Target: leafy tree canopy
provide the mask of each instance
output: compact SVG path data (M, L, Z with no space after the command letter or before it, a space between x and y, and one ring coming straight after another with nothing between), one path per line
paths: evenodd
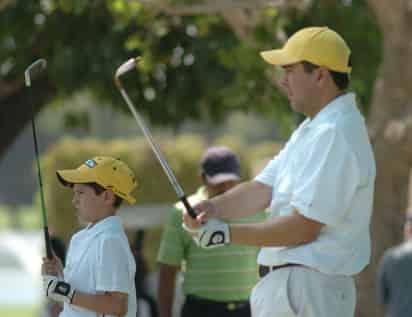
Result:
M258 11L257 21L245 39L237 36L222 15L171 15L162 10L147 6L138 1L116 0L43 0L39 1L5 1L0 8L0 63L1 82L21 82L24 69L37 58L42 57L48 60L48 76L56 91L55 97L64 98L79 90L90 89L96 96L122 110L126 109L113 82L113 74L117 67L130 57L141 55L143 60L135 74L128 74L124 82L133 100L154 124L176 126L186 118L219 121L231 110L257 111L268 117L273 117L286 127L290 126L290 112L285 99L270 82L272 68L264 63L259 56L259 51L280 46L279 31L285 30L287 36L302 26L326 24L342 33L353 49L353 89L358 92L365 108L369 103L371 89L380 57L380 46L381 36L364 1L330 1L322 0L314 1L303 13L299 10L280 11L275 8L264 8ZM166 1L170 6L184 1L176 1ZM185 1L185 4L190 4L198 1Z

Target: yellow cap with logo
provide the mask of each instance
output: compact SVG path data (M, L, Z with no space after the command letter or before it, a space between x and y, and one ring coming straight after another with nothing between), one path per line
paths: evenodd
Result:
M90 183L96 183L106 189L112 190L115 194L126 201L130 204L135 203L135 199L131 194L137 185L134 174L130 168L123 162L121 160L110 157L99 156L86 161L76 169L60 170L56 172L59 180L65 187L73 184Z
M347 73L351 73L351 66L349 65L350 49L342 37L337 33L327 27L308 27L300 30L292 35L281 49L277 49L261 52L261 55L266 62L275 65L283 66L305 61L309 62L318 66L322 66L336 72Z

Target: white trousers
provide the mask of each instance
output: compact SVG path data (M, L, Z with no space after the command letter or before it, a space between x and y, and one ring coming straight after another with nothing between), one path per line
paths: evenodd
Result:
M270 272L258 282L252 291L250 300L251 304L252 317L353 317L356 303L356 291L354 282L352 277L347 276L329 275L304 267L286 267Z

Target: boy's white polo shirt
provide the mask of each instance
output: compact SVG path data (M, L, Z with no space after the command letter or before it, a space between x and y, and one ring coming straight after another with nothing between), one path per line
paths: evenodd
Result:
M369 263L370 253L370 238L369 227L372 209L375 174L375 163L364 120L356 106L354 94L350 93L337 98L320 111L312 120L306 119L293 134L283 149L263 170L254 180L272 186L271 217L290 214L294 210L309 218L325 224L318 238L313 242L293 247L263 247L258 256L258 263L264 265L279 265L287 263L300 263L328 274L352 275L359 272Z
M136 317L136 301L135 278L136 267L134 258L130 249L129 243L123 229L119 216L111 216L100 221L92 226L89 226L75 234L71 239L64 271L64 279L74 287L78 291L91 294L96 294L103 293L107 291L119 292L128 294L128 313L124 316L129 317ZM59 317L94 317L101 316L101 314L73 305L64 304L64 309Z

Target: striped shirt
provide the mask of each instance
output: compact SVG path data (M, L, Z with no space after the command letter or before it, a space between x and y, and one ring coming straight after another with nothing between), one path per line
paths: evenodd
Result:
M257 268L256 259L259 248L255 247L236 245L228 245L223 247L210 249L203 249L197 246L192 239L182 228L181 204L177 204L169 216L163 234L158 256L158 262L181 267L184 277L182 288L185 295L194 295L203 298L216 301L225 301L244 300L248 299L251 290L257 281ZM265 220L266 216L266 212L261 212L251 217L237 219L231 223L260 222ZM193 204L207 198L205 188L201 187L197 192L189 198L189 202Z

